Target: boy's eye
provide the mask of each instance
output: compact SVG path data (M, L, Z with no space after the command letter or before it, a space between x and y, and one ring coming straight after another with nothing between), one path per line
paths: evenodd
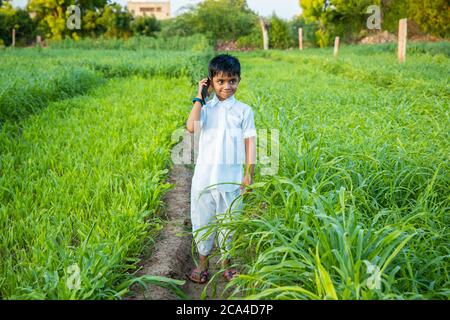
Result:
M217 80L217 83L221 85L224 84L224 80ZM234 79L233 79L229 81L231 84L234 84L238 81Z

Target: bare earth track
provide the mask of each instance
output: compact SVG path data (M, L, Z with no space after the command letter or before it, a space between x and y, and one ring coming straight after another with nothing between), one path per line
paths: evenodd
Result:
M175 184L175 187L165 195L164 200L166 204L165 217L167 222L158 238L150 258L145 259L140 263L141 269L137 275L149 275L162 276L174 279L187 280L182 289L189 298L195 300L200 299L203 290L205 285L197 284L192 282L186 278L185 274L189 272L195 265L192 255L192 238L190 216L190 194L192 175L192 171L188 166L180 165L174 165L171 170L168 183ZM133 286L131 294L127 299L138 300L174 300L179 298L167 289L150 284L144 289L140 286ZM226 283L222 276L218 275L207 289L206 299L224 299L221 294ZM218 257L210 259L210 274L211 276L220 269L220 265L217 263ZM143 256L147 256L144 252Z

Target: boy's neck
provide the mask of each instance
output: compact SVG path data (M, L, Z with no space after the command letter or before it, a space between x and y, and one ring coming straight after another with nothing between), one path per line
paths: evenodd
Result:
M231 96L225 99L223 99L218 96L217 95L218 100L222 102L231 98L233 95L231 95Z

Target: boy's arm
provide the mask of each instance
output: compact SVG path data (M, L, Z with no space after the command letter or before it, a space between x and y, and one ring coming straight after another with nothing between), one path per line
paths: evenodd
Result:
M194 104L193 108L190 113L189 117L186 123L186 128L190 133L194 133L195 125L196 122L200 120L201 114L202 105L200 102L196 101ZM202 99L202 94L201 94L203 87L207 82L207 78L203 79L199 82L198 92L196 98Z
M188 119L186 123L186 128L190 133L194 133L195 122L200 120L201 110L202 106L200 102L196 101L191 111Z
M254 136L244 139L245 143L245 167L244 176L241 189L244 190L245 186L247 186L253 183L254 169L255 164L256 160L256 142L255 144L256 137Z

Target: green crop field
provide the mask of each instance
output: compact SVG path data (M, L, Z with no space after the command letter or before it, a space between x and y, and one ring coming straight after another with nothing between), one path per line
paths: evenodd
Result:
M242 270L241 275L229 285L232 294L254 299L448 299L450 295L449 270L450 152L449 77L450 71L449 42L411 46L405 64L398 64L392 46L343 46L337 58L332 57L332 49L310 49L301 51L235 52L242 65L242 79L236 97L254 108L257 129L279 132L279 168L275 175L262 175L263 164L257 164L253 192L246 194L244 211L231 226L238 231L231 250ZM155 44L133 48L85 49L65 44L55 48L0 50L0 299L123 299L133 282L146 280L134 277L139 257L145 247L151 247L164 223L160 215L164 204L162 197L172 186L165 181L171 165L172 132L183 127L189 114L195 83L206 74L207 61L215 53L205 45L205 50L189 47L187 51L154 50ZM70 290L69 285L72 265L79 266L82 285L79 290ZM176 287L177 281L166 284Z
M247 273L239 279L237 291L251 298L280 299L336 298L341 299L419 299L437 298L448 299L450 291L448 271L449 255L449 229L450 189L449 159L450 153L449 82L450 64L446 55L412 55L405 65L398 65L394 52L366 53L359 48L345 48L338 59L332 59L330 50L306 51L302 53L273 52L264 57L253 56L243 59L247 69L241 94L243 99L256 108L256 116L259 127L279 129L280 139L280 166L277 176L257 177L260 183L248 201L248 210L234 226L240 236L234 243L235 255L242 257Z

